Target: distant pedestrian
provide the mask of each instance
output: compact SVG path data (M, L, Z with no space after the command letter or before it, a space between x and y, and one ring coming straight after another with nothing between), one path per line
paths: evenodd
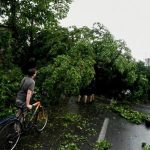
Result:
M84 103L87 103L87 97L88 93L87 92L87 88L81 88L80 91L80 93L78 97L77 102L80 102L82 98L84 99Z
M80 93L78 97L77 102L80 102L81 100L82 97L83 99L85 104L86 103L89 101L90 102L94 101L95 97L95 78L93 78L91 82L87 87L83 88L80 89Z
M89 98L89 102L91 102L95 100L95 96L96 82L94 77L89 86L89 94L90 94Z

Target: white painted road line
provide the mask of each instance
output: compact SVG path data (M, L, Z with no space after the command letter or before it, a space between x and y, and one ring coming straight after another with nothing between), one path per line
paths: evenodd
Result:
M98 141L104 140L106 133L109 122L109 118L105 118L105 120L104 120L102 128L98 138Z

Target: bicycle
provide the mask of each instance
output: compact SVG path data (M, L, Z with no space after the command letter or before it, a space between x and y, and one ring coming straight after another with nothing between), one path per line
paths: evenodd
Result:
M16 146L19 141L21 134L22 134L28 131L32 128L35 128L37 132L42 132L46 126L48 119L48 115L46 111L42 105L41 105L40 101L37 101L37 102L33 104L33 108L31 110L27 110L23 111L23 107L19 108L20 113L16 118L16 116L9 118L6 119L1 122L1 126L2 124L3 126L0 131L0 149L5 150L13 150Z

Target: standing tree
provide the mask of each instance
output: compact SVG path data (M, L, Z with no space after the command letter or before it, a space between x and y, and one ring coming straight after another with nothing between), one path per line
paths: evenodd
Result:
M1 27L4 27L8 29L12 32L12 36L13 40L12 47L14 59L14 63L18 64L19 65L24 63L22 62L28 62L31 57L33 61L33 45L38 33L42 30L46 28L49 28L53 26L57 25L59 20L65 18L69 9L69 5L71 2L71 0L46 0L42 1L36 0L1 0L1 12L0 16L1 22Z

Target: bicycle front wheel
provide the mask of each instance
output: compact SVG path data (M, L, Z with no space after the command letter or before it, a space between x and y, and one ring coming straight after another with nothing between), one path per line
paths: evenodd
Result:
M5 150L13 150L16 146L20 138L21 129L21 125L19 121L18 120L14 120L10 122L3 127L2 128L0 131L0 149Z
M40 132L43 131L43 130L46 126L48 119L48 114L46 110L42 107L40 107L35 115L35 120L34 125L35 123L36 130Z

